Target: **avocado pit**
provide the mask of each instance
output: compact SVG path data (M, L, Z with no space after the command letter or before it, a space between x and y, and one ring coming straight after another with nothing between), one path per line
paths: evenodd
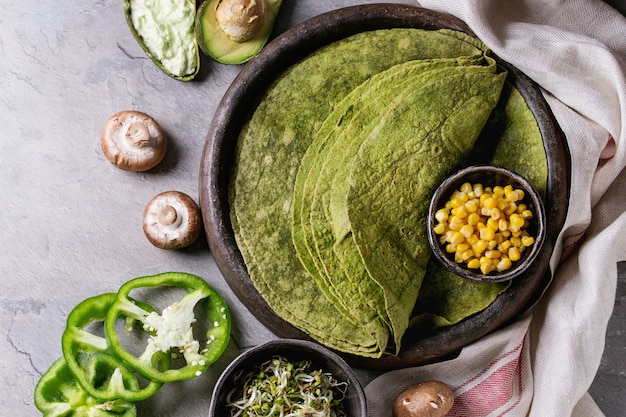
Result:
M205 54L216 61L225 64L243 64L256 55L264 46L268 40L281 4L283 0L205 0L198 9L195 22L195 31L198 45Z
M244 42L255 36L262 28L265 11L264 0L222 0L219 4L216 11L216 19L218 25L230 39L236 42Z

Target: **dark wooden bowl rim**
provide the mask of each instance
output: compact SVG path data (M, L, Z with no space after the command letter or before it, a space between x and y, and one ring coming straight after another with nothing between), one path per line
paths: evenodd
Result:
M235 241L229 215L228 186L235 145L241 127L253 109L253 105L278 74L300 59L324 45L362 31L401 27L428 29L450 28L475 36L465 23L455 17L414 6L380 3L343 8L314 17L288 30L266 45L260 54L246 64L226 92L214 114L203 149L199 180L199 196L206 234L211 252L221 272L240 301L269 329L280 337L311 340L309 336L285 321L272 310L253 285ZM425 335L407 334L400 355L373 359L340 353L353 366L372 369L387 370L419 365L444 359L453 356L465 346L509 323L539 299L549 284L552 276L549 264L556 239L564 224L569 198L570 158L565 139L538 86L520 71L496 57L509 72L509 79L522 94L538 121L548 159L548 181L545 201L547 237L534 264L486 309L453 326Z

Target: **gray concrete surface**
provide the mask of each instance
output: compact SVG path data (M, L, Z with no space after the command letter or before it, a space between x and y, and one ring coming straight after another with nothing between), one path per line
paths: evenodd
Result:
M233 309L234 331L231 345L208 378L167 386L159 396L142 404L139 415L188 417L206 415L207 399L218 373L239 350L275 338L239 302L223 280L210 255L204 238L183 251L171 252L155 249L144 237L141 227L142 208L157 193L171 189L183 191L196 198L200 151L214 109L240 67L218 65L205 59L198 81L184 83L167 78L148 59L132 37L126 25L120 1L23 0L19 1L0 0L0 189L4 194L0 212L0 281L2 285L0 299L0 416L40 416L32 402L34 386L48 366L61 355L60 339L68 312L84 298L103 292L113 291L130 278L171 270L181 270L201 275L224 296ZM107 116L123 109L137 109L153 115L165 129L170 139L170 149L162 165L148 173L131 173L117 170L102 157L99 141L100 130ZM606 353L591 392L608 417L624 415L626 404L622 392L626 387L625 349L626 267L621 265L615 312L608 331ZM287 3L278 23L279 30L325 11L352 4L373 3L378 0L311 0ZM611 0L617 9L626 11L626 1ZM184 391L184 401L177 400Z
M605 349L597 375L589 391L601 410L605 413L606 417L620 417L626 415L626 359L626 263L619 263L618 268L618 282L614 310L607 329Z

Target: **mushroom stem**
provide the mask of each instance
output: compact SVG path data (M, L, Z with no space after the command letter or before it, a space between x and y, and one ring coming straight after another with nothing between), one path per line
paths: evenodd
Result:
M172 206L166 203L166 205L159 207L157 211L157 221L162 225L175 227L181 223L181 220L178 215L176 209Z
M139 122L135 121L130 124L127 129L125 136L127 140L133 147L138 148L143 148L148 146L150 138L150 134L148 126L143 122Z
M118 168L130 171L145 171L154 167L164 158L167 147L167 140L163 130L155 120L143 112L128 110L114 114L107 119L101 133L101 147L106 158Z
M143 228L145 235L153 245L162 249L178 249L188 246L197 239L202 229L201 212L194 200L188 195L178 191L165 191L153 197L144 209Z

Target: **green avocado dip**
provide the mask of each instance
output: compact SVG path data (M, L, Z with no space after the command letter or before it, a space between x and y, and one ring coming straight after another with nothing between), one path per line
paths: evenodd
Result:
M507 72L497 65L486 46L474 38L452 30L387 29L361 33L323 47L289 68L270 86L239 135L229 191L231 218L236 239L255 287L278 315L320 342L336 350L366 357L398 354L407 329L415 330L452 325L488 307L508 284L466 283L432 263L426 235L426 214L431 195L442 180L469 158L486 127L498 124L500 137L493 157L500 164L530 174L544 190L547 171L542 139L533 116L518 92L506 82ZM515 149L533 149L527 161L520 162Z
M192 0L123 0L124 8L127 22L133 35L144 50L155 64L164 72L175 79L186 80L192 79L199 70L199 51L195 36L194 23L196 8L196 2Z

